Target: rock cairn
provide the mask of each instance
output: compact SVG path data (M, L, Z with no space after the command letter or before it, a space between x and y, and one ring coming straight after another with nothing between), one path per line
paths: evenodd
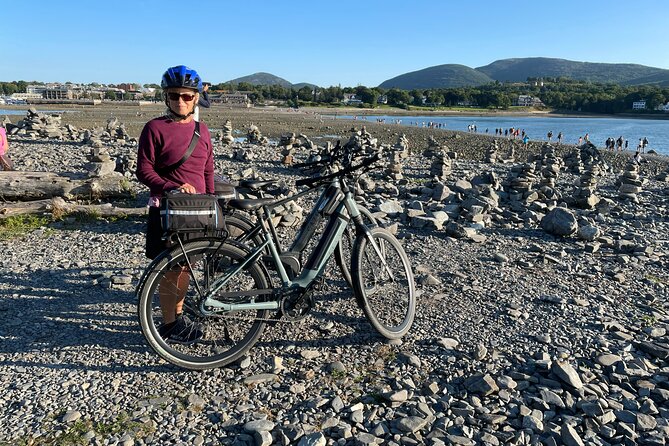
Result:
M531 192L533 185L536 180L535 165L534 163L526 163L513 167L511 170L510 177L506 183L506 190L509 195L509 199L513 202L520 202L524 200L526 203L530 202L532 197L536 199L538 195L533 196Z
M620 198L634 202L634 203L638 203L638 199L637 194L641 192L643 183L639 176L639 166L634 160L630 160L626 165L624 170L618 180L619 186L618 191Z
M584 170L584 166L583 162L581 158L580 152L578 149L574 149L567 154L564 158L565 165L567 169L571 172L575 174L581 174Z
M351 130L352 134L347 142L344 146L345 149L353 150L353 152L358 152L362 151L362 153L370 154L375 153L378 149L378 139L374 137L367 131L365 125L359 130L352 128Z
M597 182L597 178L601 173L600 167L596 164L591 164L580 176L578 182L578 187L574 195L576 207L577 206L584 209L592 209L599 203L600 199L595 193Z
M452 169L452 160L449 154L444 150L439 150L432 153L432 159L430 169L430 175L435 178L440 179L444 179L451 173Z
M557 179L561 168L564 164L561 158L556 155L554 147L549 144L545 144L541 149L541 153L537 159L537 166L540 170L541 179L539 183L539 189L541 193L543 201L556 201L560 199L560 194L555 188Z
M256 125L252 124L249 128L247 132L246 142L252 144L260 145L268 143L268 139L262 135L259 129Z
M283 156L282 163L288 166L292 165L294 160L294 154L297 146L299 146L295 133L282 134L279 141L279 146L281 149L281 155Z
M233 143L234 142L234 138L232 134L233 130L231 121L228 118L223 125L222 131L222 135L220 139L220 141L224 144L229 145Z
M102 150L98 148L91 148L88 158L89 162L84 167L88 173L88 177L101 177L112 174L116 169L117 164L116 160L112 159L110 155L106 150Z
M399 153L401 159L409 158L409 142L405 134L401 134L393 148L397 152Z
M486 151L486 155L484 159L484 162L489 163L493 163L497 162L497 158L499 150L499 146L497 140L494 140L494 141L493 145L489 146L487 150Z
M428 146L424 153L425 156L428 157L434 156L435 153L443 150L441 145L431 134L428 138Z
M107 120L106 128L107 134L113 139L115 139L120 142L124 142L130 139L124 124L119 121L117 117L113 117Z
M387 163L384 171L387 178L391 180L397 181L403 179L403 173L402 175L403 168L401 152L394 150L390 150L388 156Z
M19 120L16 126L10 124L6 126L9 133L24 136L35 139L39 137L45 138L75 140L79 139L79 133L75 126L69 125L63 126L61 122L61 114L50 114L40 113L34 108L30 108L23 119Z

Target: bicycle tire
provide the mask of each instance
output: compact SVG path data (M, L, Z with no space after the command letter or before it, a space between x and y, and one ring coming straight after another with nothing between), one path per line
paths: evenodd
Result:
M353 289L353 282L351 276L352 253L355 241L355 227L353 224L349 224L342 235L342 237L337 246L334 253L336 262L341 272L344 279L350 288ZM375 218L367 208L361 206L357 206L360 212L364 222L370 229L377 226L378 224Z
M392 234L383 228L378 227L370 230L370 240L364 235L357 237L354 253L352 269L354 288L356 295L362 303L363 310L371 325L383 336L388 339L398 339L407 334L414 321L416 309L415 284L409 259L399 242ZM379 248L380 256L372 244L373 242ZM393 276L387 273L389 269Z
M223 243L219 240L197 240L184 244L183 250L178 246L170 251L163 253L148 274L138 293L138 312L141 330L149 345L160 357L177 366L188 369L201 370L228 365L243 356L257 341L264 330L269 310L253 310L205 315L199 309L199 294L195 285L195 281L205 293L214 279L223 275L228 268L245 257L248 251L240 244ZM204 336L197 342L187 345L168 342L159 335L159 327L162 322L162 313L160 309L160 294L167 296L176 292L175 283L164 277L171 272L180 271L186 263L187 257L193 269L188 274L188 286L184 300L184 313L202 329ZM244 291L270 288L270 279L262 263L255 262L240 271L221 291ZM239 297L236 301L241 302L248 298ZM255 300L266 298L260 294Z
M252 237L249 236L250 231L255 227L254 223L247 217L240 213L225 215L225 229L228 233L228 236L233 240L246 244L250 243L254 246L259 246L262 242L262 237L258 234Z

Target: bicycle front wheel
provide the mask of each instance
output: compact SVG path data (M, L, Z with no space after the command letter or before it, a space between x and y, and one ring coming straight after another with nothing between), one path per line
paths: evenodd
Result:
M388 339L398 339L405 335L411 327L415 316L416 304L414 279L411 266L407 256L399 242L391 233L384 229L377 227L370 230L370 237L362 235L357 238L353 253L352 276L356 296L362 304L364 313L374 328L383 336Z
M200 304L216 279L225 275L248 254L243 246L224 243L218 240L200 240L184 244L183 249L179 246L164 254L154 263L138 293L138 311L141 330L151 348L165 360L180 367L197 370L225 366L237 360L251 348L262 334L269 310L246 310L212 314L207 309L203 312ZM256 291L269 289L270 280L262 264L256 262L238 272L214 297L221 293L240 292L238 296L218 299L227 303L246 303L267 300L268 296ZM183 298L183 312L190 320L190 330L197 331L197 335L175 340L165 335L165 330L161 330L163 323L163 310L174 307Z
M355 226L351 223L346 228L334 252L335 258L343 277L349 286L349 287L353 288L353 283L350 270L352 261L352 254L355 241ZM358 206L361 215L363 219L364 224L369 228L377 226L377 222L375 218L368 209L361 206Z

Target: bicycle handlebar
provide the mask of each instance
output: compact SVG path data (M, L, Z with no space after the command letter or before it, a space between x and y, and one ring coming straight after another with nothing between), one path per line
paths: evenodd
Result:
M316 184L329 181L335 178L343 176L355 171L369 166L381 159L380 153L379 155L378 153L373 156L362 161L362 163L356 166L351 166L329 175L319 177L302 179L296 181L295 184L297 186L306 186L310 187Z

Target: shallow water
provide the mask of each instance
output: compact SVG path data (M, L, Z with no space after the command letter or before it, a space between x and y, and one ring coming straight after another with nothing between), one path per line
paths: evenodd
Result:
M495 128L508 129L514 127L525 131L532 140L547 140L547 133L552 130L553 136L552 141L556 142L559 131L563 133L563 143L574 144L578 143L578 138L588 133L590 141L598 147L604 147L606 138L611 137L615 139L621 136L629 142L629 150L635 150L640 138L647 138L649 142L646 151L650 149L665 155L669 155L669 120L620 118L562 117L533 117L500 116L490 117L460 116L407 116L370 115L357 117L358 121L363 121L394 123L404 126L428 127L430 123L439 124L446 130L468 131L468 126L477 125L477 133L482 134L495 135ZM323 117L333 119L356 119L353 115Z

